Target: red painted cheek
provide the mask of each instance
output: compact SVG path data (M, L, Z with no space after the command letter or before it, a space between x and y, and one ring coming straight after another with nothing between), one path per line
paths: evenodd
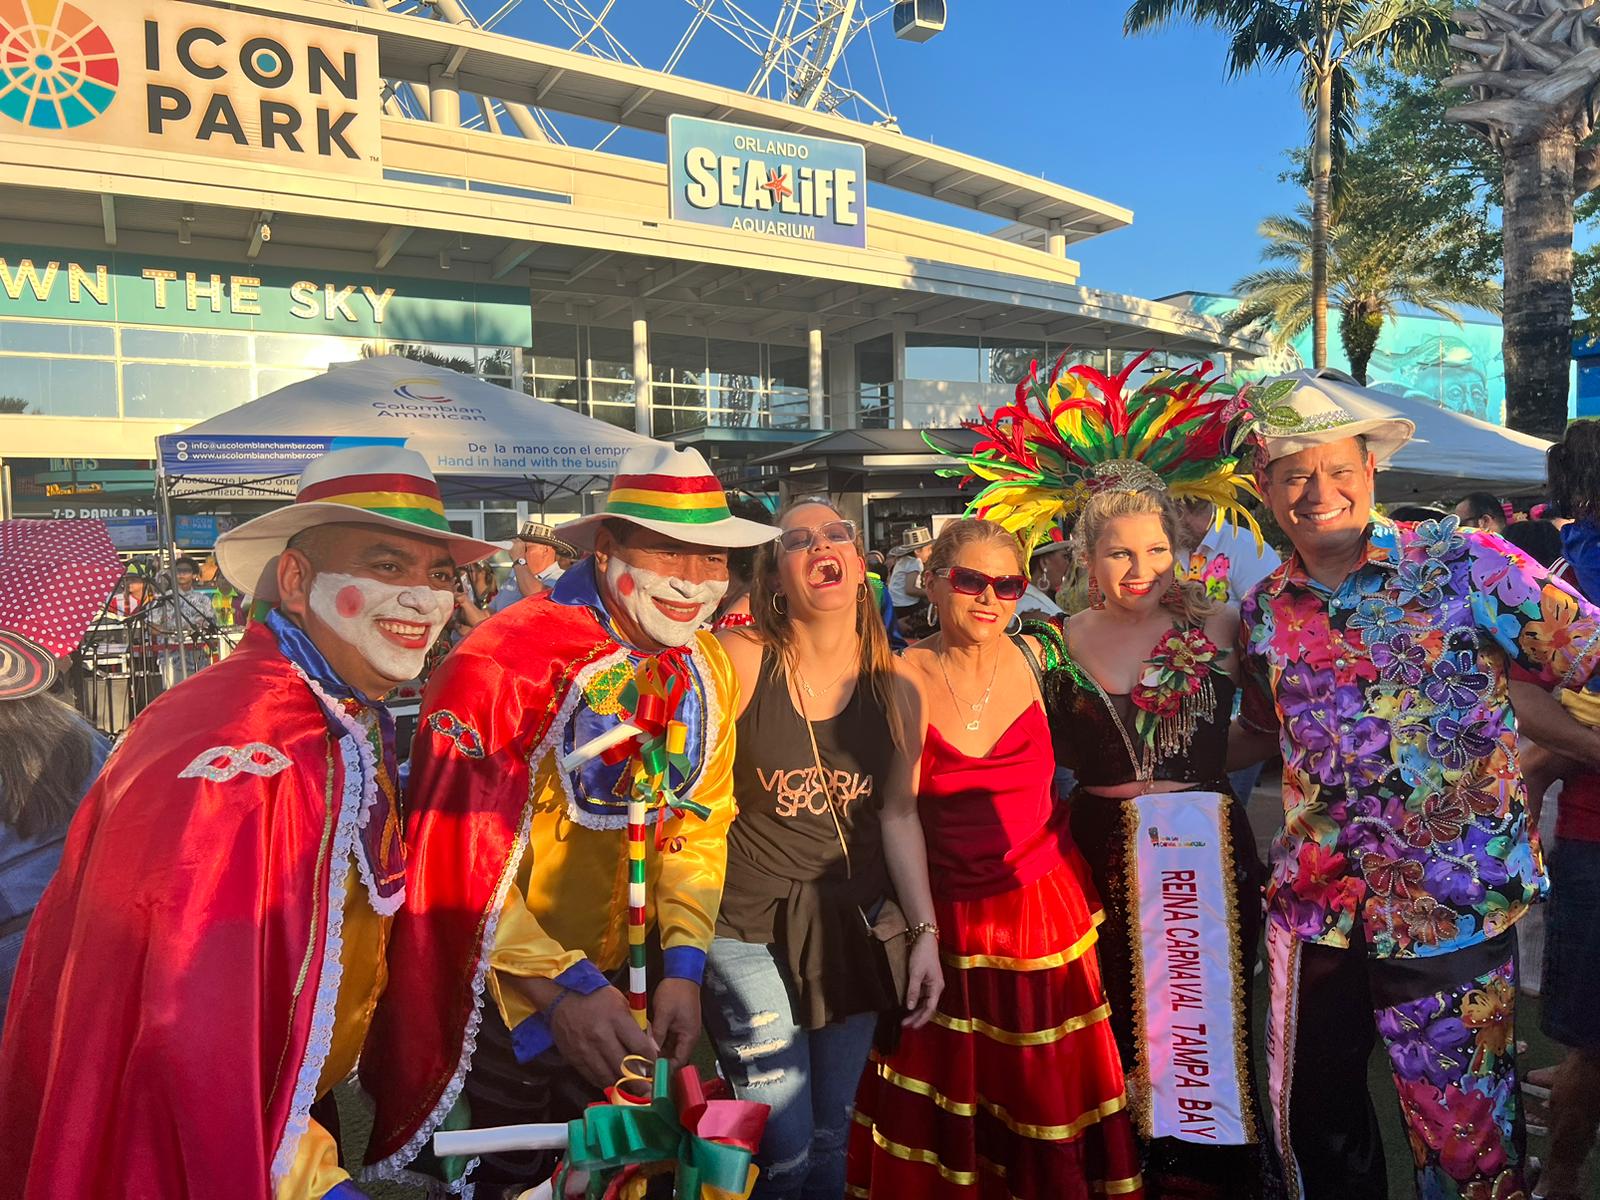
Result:
M364 606L364 597L360 589L353 585L346 585L336 595L335 605L338 613L345 618L353 618L361 612Z
M630 597L636 591L636 584L634 578L629 574L624 574L619 579L617 583L617 590L620 596L624 598Z

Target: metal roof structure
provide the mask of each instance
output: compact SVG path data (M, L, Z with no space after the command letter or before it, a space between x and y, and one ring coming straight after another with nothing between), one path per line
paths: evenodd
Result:
M1132 211L1073 189L879 126L866 125L829 113L811 111L727 88L491 32L319 0L231 0L222 7L368 32L378 38L380 70L385 78L428 84L432 67L465 91L653 132L664 132L669 115L681 114L856 142L865 147L869 182L933 198L1006 220L1058 232L1070 243L1132 224Z

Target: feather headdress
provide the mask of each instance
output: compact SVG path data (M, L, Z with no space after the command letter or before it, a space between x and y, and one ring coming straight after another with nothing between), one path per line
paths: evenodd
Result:
M1261 544L1263 534L1244 501L1259 497L1245 455L1244 422L1237 420L1253 407L1271 407L1274 385L1258 398L1227 386L1207 362L1158 374L1130 393L1127 383L1149 353L1136 357L1113 377L1081 364L1062 370L1063 354L1046 380L1040 378L1036 359L1017 386L1015 402L965 424L981 436L971 453L955 454L928 439L931 445L965 465L939 471L942 476L973 476L985 485L969 502L967 512L996 522L1020 537L1029 552L1052 536L1051 530L1071 521L1092 495L1103 490L1157 490L1177 498L1209 501L1216 507L1216 520L1247 527Z

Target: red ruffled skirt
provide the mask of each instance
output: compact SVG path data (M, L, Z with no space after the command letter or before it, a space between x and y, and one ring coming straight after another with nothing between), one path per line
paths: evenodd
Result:
M884 1200L1088 1200L1104 1196L1143 1197L1138 1154L1094 947L1100 913L1086 894L1086 873L1073 850L1071 859L1031 885L973 901L936 901L946 985L938 1010L927 1027L905 1031L899 1050L887 1060L874 1054L858 1093L848 1161L849 1195Z

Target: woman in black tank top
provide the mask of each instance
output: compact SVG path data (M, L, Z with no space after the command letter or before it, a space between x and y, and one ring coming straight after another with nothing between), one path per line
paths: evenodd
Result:
M755 626L719 634L738 674L743 705L737 720L734 791L739 813L730 831L725 889L706 973L706 1023L724 1072L740 1097L771 1105L753 1200L843 1195L845 1151L852 1103L880 1015L910 1007L909 1024L930 1018L942 987L925 851L902 731L918 729L912 689L900 681L870 589L854 526L825 500L793 503L778 519L784 535L759 554L752 598ZM863 918L895 896L912 928L907 998L899 997Z

